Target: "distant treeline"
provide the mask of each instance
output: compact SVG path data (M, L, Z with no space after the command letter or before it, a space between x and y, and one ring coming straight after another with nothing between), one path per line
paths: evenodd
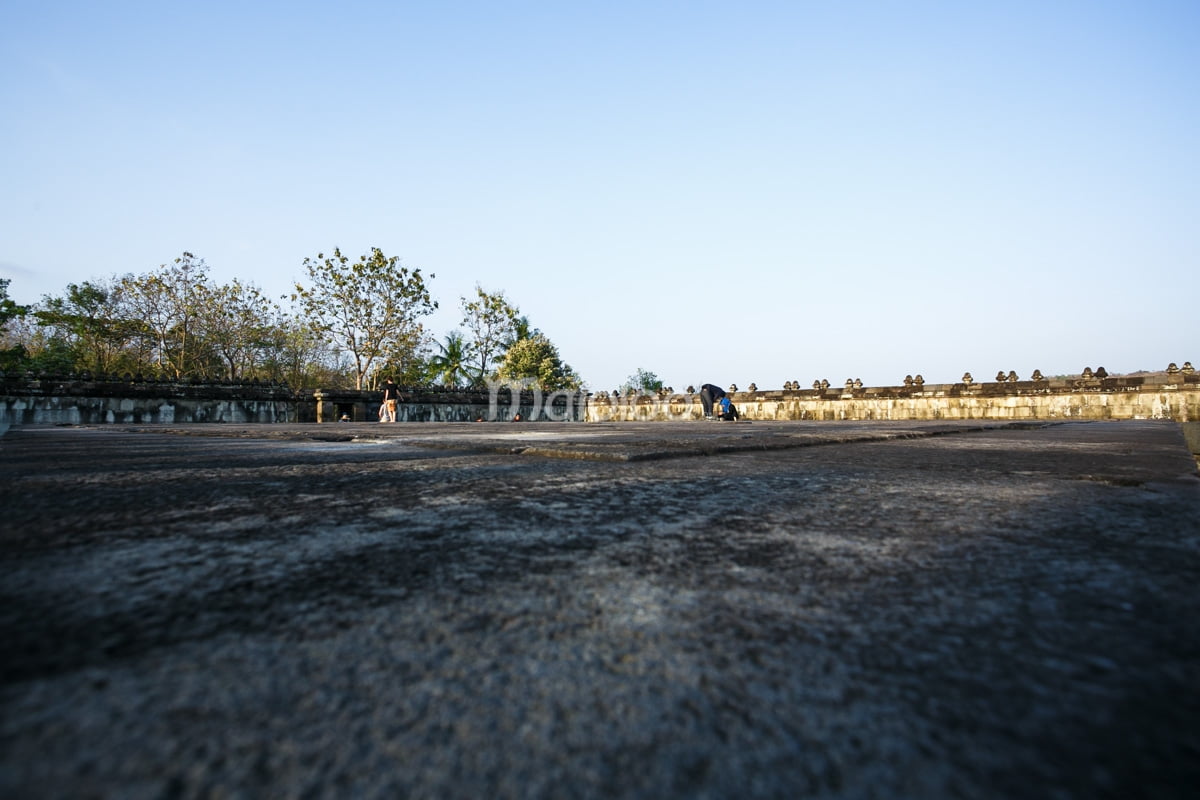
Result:
M410 269L375 249L353 261L338 250L303 261L308 280L287 297L272 299L251 283L216 284L209 278L204 261L189 252L143 275L130 274L69 285L61 296L47 296L32 306L17 305L8 295L9 280L0 279L0 371L141 375L153 378L275 382L297 388L342 387L373 388L389 376L404 386L481 387L490 377L531 378L548 390L579 389L582 380L560 359L556 347L500 292L490 293L477 286L475 298L461 298L462 326L438 342L421 323L436 307L420 269Z

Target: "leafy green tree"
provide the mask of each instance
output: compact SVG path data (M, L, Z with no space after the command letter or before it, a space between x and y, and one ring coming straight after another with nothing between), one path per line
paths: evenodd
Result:
M633 393L655 393L659 391L663 388L663 383L654 372L638 368L637 372L633 375L626 379L623 389L626 394Z
M273 382L284 383L296 390L309 390L346 384L352 373L349 363L330 342L297 317L281 314L264 332L262 360L259 369L261 376Z
M120 284L116 282L86 281L81 284L69 284L64 297L45 297L34 315L41 327L47 330L50 339L62 342L70 351L71 370L107 373L122 370L140 370L136 341L142 327L139 321L131 319L131 310L124 306Z
M527 316L522 315L514 318L510 337L504 341L504 349L506 350L516 343L540 334L540 330L532 326L531 322Z
M20 338L20 344L0 360L7 362L3 367L5 371L22 369L40 373L64 374L77 372L75 358L76 352L68 341L53 331L49 331L37 325L29 316L13 322L18 329L17 334Z
M432 353L433 340L423 325L418 324L400 337L373 373L371 384L371 389L378 389L389 376L400 385L411 387L426 385L436 380L438 370L431 364L434 357Z
M207 286L201 291L199 313L203 322L204 345L221 360L223 376L230 380L237 380L254 374L257 366L265 360L267 351L273 346L275 329L272 322L280 313L279 306L264 296L258 288L235 279L232 283L215 287Z
M207 268L203 261L187 251L169 265L161 265L158 271L142 276L126 276L121 283L121 290L130 312L130 319L140 321L143 335L151 341L158 372L178 379L190 374L204 372L199 328L202 317L202 307L206 296Z
M519 318L519 309L508 302L502 292L487 293L477 284L475 300L470 301L462 297L463 325L471 336L470 342L465 342L474 355L475 363L474 371L480 380L489 375L494 359L516 339L516 328Z
M364 380L377 360L385 358L404 342L417 327L419 318L438 308L431 298L420 270L401 266L397 257L387 257L378 247L353 262L336 248L330 258L320 252L315 259L306 258L303 263L310 282L309 288L297 282L291 299L299 301L310 325L353 358L356 388L363 389Z
M23 367L27 354L26 348L14 331L10 331L10 322L17 321L24 317L29 310L27 306L19 305L8 296L9 279L0 279L0 369L10 371Z
M8 288L11 282L9 279L0 279L0 331L4 328L10 320L23 316L27 313L28 307L19 305L9 297Z
M526 338L515 342L507 351L503 362L498 371L498 376L507 380L533 379L544 391L578 390L582 383L579 377L560 357L557 349L544 334L536 333Z
M454 331L446 336L444 341L438 344L439 352L428 361L435 380L448 387L457 387L465 383L472 383L472 368L467 364L472 355L472 346L461 331Z

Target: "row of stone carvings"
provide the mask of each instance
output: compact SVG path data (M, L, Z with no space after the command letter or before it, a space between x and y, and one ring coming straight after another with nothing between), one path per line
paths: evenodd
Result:
M39 373L27 372L9 375L0 370L0 380L9 379L139 383L160 384L181 384L222 386L239 385L244 386L287 387L287 381L263 381L257 378L249 380L221 381L203 380L196 378L181 380L134 375L130 373L108 375L101 373L93 375L87 372L77 374ZM1165 369L1168 375L1191 375L1195 372L1191 361L1185 361L1182 367L1173 362ZM1084 380L1104 380L1110 376L1102 365L1094 371L1086 366L1079 377ZM1015 371L1005 372L1001 369L994 378L996 383L1015 382L1021 380ZM914 376L910 374L905 376L903 383L907 388L924 386L925 381L921 373ZM826 391L831 385L827 378L813 381L812 390ZM445 387L429 386L418 388L425 392L436 393L458 391ZM848 379L845 383L845 389L861 389L864 385L861 379ZM784 391L800 391L799 381L788 381L783 384ZM1033 382L1047 381L1040 370L1035 369L1030 377ZM969 386L975 382L971 372L965 372L960 382ZM665 397L675 393L673 387L664 387L656 393ZM752 382L747 388L747 392L758 392L758 386ZM736 383L727 388L732 393L740 391ZM687 386L686 394L696 394L696 389L692 386ZM612 395L617 398L621 394L620 390L613 390ZM601 392L599 396L607 396L608 392Z
M1094 371L1089 367L1085 367L1079 377L1084 380L1103 380L1109 377L1107 370L1101 366ZM1189 360L1181 368L1173 362L1169 364L1166 370L1169 375L1183 374L1190 375L1194 373L1194 368ZM996 374L995 383L1018 382L1020 378L1015 371L1005 372L1001 370ZM921 374L914 376L910 374L905 376L903 383L906 387L922 386L925 382ZM862 379L846 379L845 388L859 389L863 387ZM813 381L812 388L815 390L825 390L831 386L828 380ZM1035 382L1042 382L1048 380L1039 369L1034 369L1030 379ZM976 381L970 372L965 372L961 380L962 384L971 385ZM784 390L800 390L800 382L793 381L784 383ZM756 385L752 382L747 390L752 392L757 391ZM738 391L736 384L730 387L730 391Z
M1104 380L1110 376L1102 365L1093 371L1091 367L1085 367L1079 377L1083 380ZM1194 368L1190 361L1185 361L1182 367L1173 362L1165 369L1168 375L1190 375L1194 373ZM1005 373L1002 369L996 374L995 383L1018 382L1020 378L1014 370ZM905 376L903 383L907 388L924 386L925 381L921 373L914 376L910 374ZM812 389L818 391L828 390L831 384L827 379L813 381ZM848 379L845 383L845 389L861 389L864 385L861 379ZM783 391L800 391L801 387L799 381L784 382ZM1030 377L1033 382L1042 382L1048 380L1039 369L1035 369ZM655 393L662 398L675 393L673 387L664 387ZM971 372L965 372L961 382L969 386L975 382ZM747 388L747 392L758 392L758 387L752 381ZM740 391L737 384L731 384L727 390L732 393ZM686 394L694 394L697 390L692 386L687 386ZM621 391L617 389L612 392L613 397L620 397ZM606 397L609 393L601 392L600 397Z

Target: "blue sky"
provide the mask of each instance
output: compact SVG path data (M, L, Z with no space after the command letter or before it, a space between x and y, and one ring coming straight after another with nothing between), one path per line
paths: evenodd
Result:
M215 281L248 280L279 297L303 276L301 261L336 246L355 257L376 246L427 273L442 309L426 323L439 338L460 325L459 299L479 285L508 295L595 390L612 388L643 367L678 389L703 382L779 388L786 380L895 385L910 373L940 383L1004 372L1062 374L1103 366L1117 374L1200 358L1200 2L547 2L148 3L0 1L0 273L17 301L32 302L84 280L148 271L188 250L205 260Z

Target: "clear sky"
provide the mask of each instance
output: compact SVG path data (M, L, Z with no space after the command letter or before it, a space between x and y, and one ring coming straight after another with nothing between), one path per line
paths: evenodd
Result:
M441 310L426 322L439 339L459 325L462 295L503 290L595 390L614 388L641 367L678 389L704 382L779 389L786 380L894 385L919 372L930 382L992 379L998 370L1060 374L1103 366L1115 374L1200 360L1200 6L1196 0L941 2L652 2L162 2L0 0L0 274L19 303L62 294L69 283L151 270L188 250L205 260L215 281L248 280L278 297L303 277L302 260L337 247L356 258L376 246L427 274Z

